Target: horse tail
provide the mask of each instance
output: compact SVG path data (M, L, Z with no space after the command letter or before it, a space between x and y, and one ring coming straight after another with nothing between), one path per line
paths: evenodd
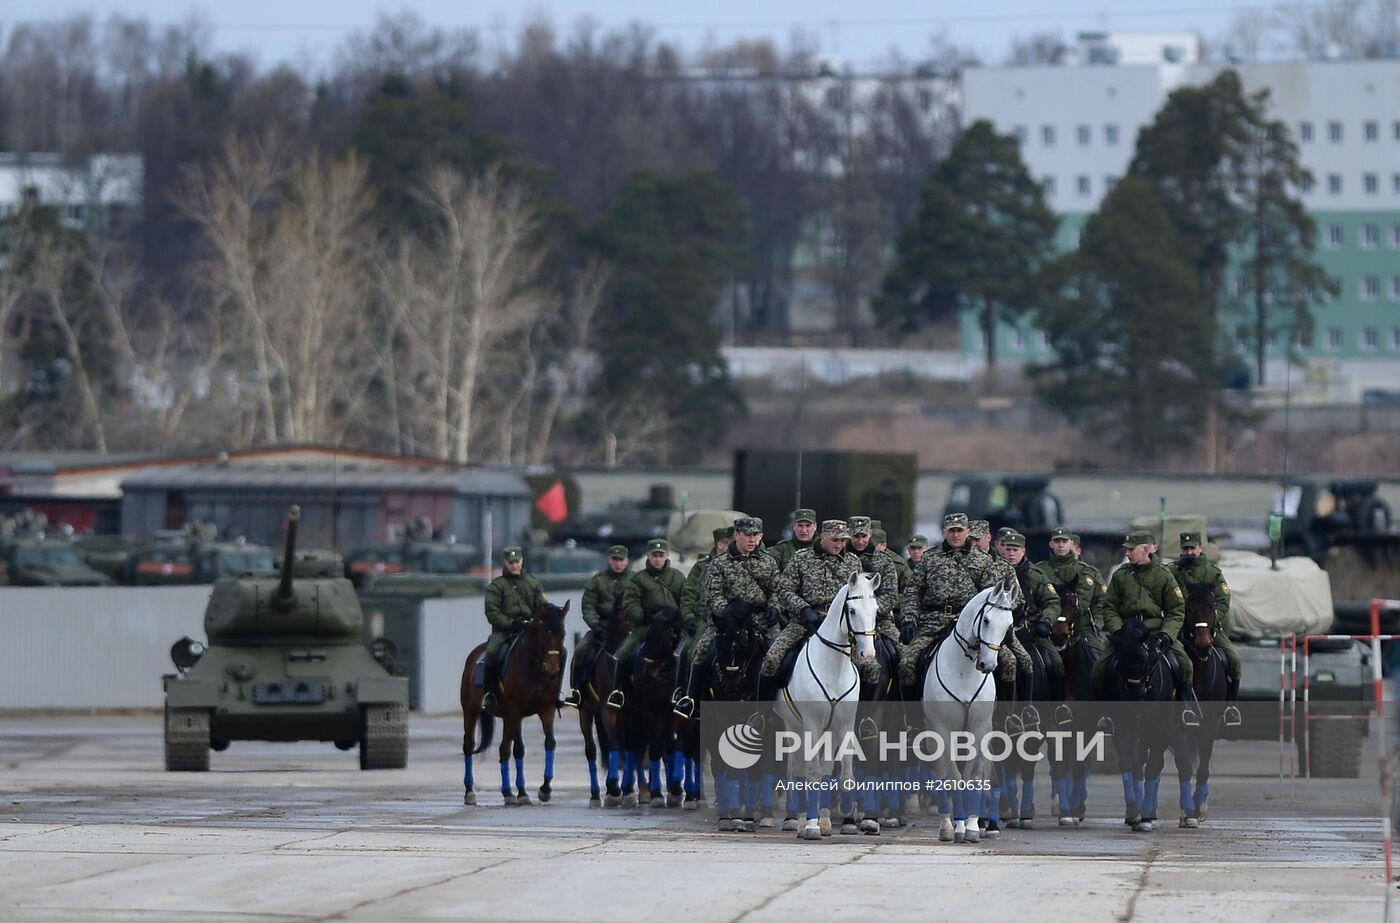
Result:
M480 754L493 743L495 723L494 717L484 710L482 710L479 717L480 742L473 754Z

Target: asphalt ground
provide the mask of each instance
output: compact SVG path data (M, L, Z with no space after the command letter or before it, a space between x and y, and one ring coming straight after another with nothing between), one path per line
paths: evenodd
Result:
M597 809L587 807L587 774L575 719L567 712L559 741L552 803L503 807L493 757L477 761L480 805L462 805L459 719L414 716L408 769L360 773L356 757L325 744L234 743L204 775L163 772L159 715L0 718L0 914L4 920L378 920L454 919L566 921L911 920L973 919L1230 921L1380 920L1385 895L1374 757L1368 756L1369 779L1278 783L1276 743L1263 741L1226 742L1218 749L1209 820L1198 830L1178 829L1173 811L1156 833L1132 833L1121 823L1121 786L1115 776L1094 776L1086 825L1066 830L1047 817L1048 787L1042 774L1038 824L974 846L938 843L936 817L914 816L912 825L871 836L838 836L808 844L776 829L743 834L717 832L713 813L661 808ZM543 756L537 726L527 736L527 778L533 795L539 784ZM1168 765L1161 801L1174 805L1175 774Z

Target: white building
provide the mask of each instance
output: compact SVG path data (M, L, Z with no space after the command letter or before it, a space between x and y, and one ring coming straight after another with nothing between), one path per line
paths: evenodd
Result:
M1198 38L1189 34L1090 34L1080 35L1079 46L1064 65L976 68L965 71L963 94L965 125L982 118L1022 140L1022 155L1032 175L1045 184L1048 203L1062 218L1060 244L1067 248L1076 244L1080 226L1130 164L1138 131L1150 123L1174 88L1207 83L1226 67L1235 67L1247 92L1269 90L1272 116L1289 125L1316 183L1302 197L1319 228L1318 261L1341 283L1341 297L1314 305L1316 330L1306 354L1355 365L1355 360L1400 359L1400 60L1320 61L1231 65L1200 63ZM1007 359L1045 357L1044 341L1028 328L1002 331L998 344ZM981 334L973 318L963 321L963 350L980 352ZM1282 357L1282 344L1273 341L1270 352Z
M138 211L143 202L144 160L140 154L97 154L82 160L67 159L61 155L44 153L23 155L0 153L0 217L15 214L27 200L59 208L64 222L74 227L89 227L94 221L108 217L116 210Z

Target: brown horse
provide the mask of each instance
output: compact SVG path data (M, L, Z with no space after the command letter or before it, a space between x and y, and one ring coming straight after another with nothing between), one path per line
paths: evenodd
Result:
M602 805L597 763L599 743L607 755L606 786L608 807L615 807L621 803L621 790L619 782L619 762L620 740L617 709L604 707L609 695L616 687L617 662L616 653L630 630L620 598L615 600L610 614L602 649L582 690L578 709L580 729L585 743L585 754L590 774L590 808Z
M544 781L539 791L540 802L550 801L555 741L553 728L562 680L564 627L569 604L561 607L544 602L512 643L501 673L495 713L482 710L483 689L474 682L474 673L487 645L478 645L467 657L462 676L460 690L464 729L463 737L465 804L475 805L473 755L484 751L492 741L495 716L504 722L499 755L502 794L506 805L530 805L524 782L522 723L527 716L538 715L544 735L545 759ZM511 790L509 769L512 750L515 762L515 793ZM474 729L479 722L482 738L480 745L474 747Z

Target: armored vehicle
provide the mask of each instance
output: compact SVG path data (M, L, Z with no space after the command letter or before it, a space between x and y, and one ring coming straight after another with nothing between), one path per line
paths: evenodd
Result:
M647 541L657 538L664 538L672 512L678 509L674 488L669 485L656 484L651 486L648 496L645 500L620 500L603 509L572 516L552 531L552 539L561 543L572 541L580 546L605 551L610 546L616 544L627 546L632 557L644 557Z
M454 540L440 541L407 539L402 541L364 545L355 548L345 557L344 570L345 576L353 581L357 588L362 588L380 577L404 573L484 576L486 571L481 551L475 545L458 543Z
M1329 549L1344 546L1355 548L1369 564L1400 560L1400 534L1393 530L1392 512L1388 504L1378 495L1379 483L1373 480L1346 480L1296 479L1275 494L1273 512L1281 515L1283 552L1286 556L1307 555L1321 562Z
M86 564L69 535L52 535L44 531L42 517L30 520L21 515L0 523L0 585L31 586L107 586L114 582L110 577Z
M292 506L288 517L286 546L279 579L246 575L222 578L215 582L204 620L208 646L184 637L170 651L178 673L165 676L165 768L174 771L207 771L210 750L224 750L232 740L323 740L345 751L359 744L361 769L402 768L407 760L408 679L393 675L380 661L393 658L388 645L374 645L379 661L362 643L363 610L350 582L339 576L297 580L295 550L299 507Z
M134 542L125 536L115 535L88 535L78 539L75 543L81 557L88 566L105 574L115 580L120 580L128 558L135 546Z

